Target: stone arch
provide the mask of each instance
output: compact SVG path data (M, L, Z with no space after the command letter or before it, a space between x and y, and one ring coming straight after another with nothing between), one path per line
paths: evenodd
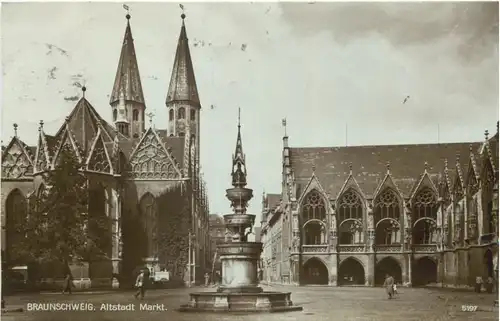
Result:
M329 279L329 272L326 264L320 259L316 257L311 257L304 262L302 266L301 281L302 284L328 285Z
M414 222L413 227L412 234L413 240L413 244L435 244L437 241L436 222L434 219L427 217L422 217Z
M360 260L354 257L348 257L340 263L338 271L338 286L345 285L365 285L365 270L364 266Z
M436 262L432 257L428 256L423 256L415 261L413 265L412 272L412 285L417 286L424 286L430 283L437 283L437 274L438 266Z
M401 234L401 230L400 225L398 221L392 218L383 218L376 223L375 230L375 245L387 245L396 244L400 243Z
M364 208L361 196L352 188L350 188L343 193L339 199L336 212L338 225L339 244L348 244L363 243L364 239L363 230L363 224Z
M393 257L389 256L385 257L376 263L375 270L375 285L383 285L385 278L385 274L391 275L394 279L396 283L402 283L402 271L401 266L398 260Z
M155 257L158 253L157 239L158 217L158 208L156 199L151 193L147 192L141 198L139 203L140 211L140 215L142 226L146 240L146 252L148 257Z
M312 189L305 197L302 203L301 210L301 216L304 245L313 245L326 243L327 204L318 190Z
M17 260L15 247L11 245L18 243L25 236L21 229L22 228L22 224L27 215L28 207L27 199L21 191L16 188L9 193L6 199L5 205L6 225L5 223L6 235L6 252L8 261L13 261Z

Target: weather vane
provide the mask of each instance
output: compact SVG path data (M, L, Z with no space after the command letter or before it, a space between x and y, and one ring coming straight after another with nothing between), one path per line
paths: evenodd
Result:
M128 15L130 10L130 9L128 5L124 4L123 3L123 7L127 12Z
M155 114L153 112L149 112L149 113L145 115L149 117L150 127L152 124L153 118Z

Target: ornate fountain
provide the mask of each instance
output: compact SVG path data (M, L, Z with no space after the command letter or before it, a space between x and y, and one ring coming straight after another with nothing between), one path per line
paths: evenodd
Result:
M238 117L238 130L236 148L232 163L232 188L226 189L226 196L231 203L234 213L224 215L225 226L231 236L231 240L218 246L218 251L222 264L222 281L216 292L203 292L191 293L189 303L181 307L178 311L187 312L272 312L301 311L302 307L294 306L291 300L291 292L265 292L258 284L257 268L262 250L262 242L248 242L247 237L251 232L256 216L246 213L248 203L253 196L252 189L247 188L245 157L242 147L240 117Z

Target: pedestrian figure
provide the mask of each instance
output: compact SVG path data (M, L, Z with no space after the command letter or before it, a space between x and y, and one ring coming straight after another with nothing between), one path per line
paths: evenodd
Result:
M394 294L394 278L388 274L386 274L386 277L383 285L386 289L386 291L388 295L388 299L392 299L392 298Z
M487 293L493 293L494 282L493 277L489 276L487 280L487 282L485 286Z
M137 299L140 296L141 301L144 297L145 293L144 282L145 284L144 273L145 275L144 271L141 271L136 280L135 286L137 289L136 294L133 296Z
M205 273L204 277L205 281L205 286L208 287L209 285L209 281L210 277L208 273L209 272Z
M394 295L398 294L397 287L396 283L394 283L393 288L393 293Z
M481 293L482 283L483 285L483 280L481 276L477 276L476 278L475 287L475 292L477 293Z
M72 294L72 279L70 273L67 273L65 277L63 285L63 289L62 294L66 294L65 293L67 290L68 294Z

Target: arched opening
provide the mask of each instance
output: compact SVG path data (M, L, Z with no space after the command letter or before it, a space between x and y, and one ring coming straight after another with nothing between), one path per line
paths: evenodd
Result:
M195 121L196 119L196 111L195 109L191 109L190 112L190 119L191 121Z
M353 190L349 188L342 196L338 208L338 220L339 224L338 228L339 236L339 244L348 244L363 243L363 224L362 226L363 209L361 200L357 193Z
M339 286L344 285L365 285L365 272L362 264L357 260L353 258L348 258L341 262L339 267L338 274L338 282L337 280Z
M401 267L397 260L391 257L386 257L377 263L375 269L375 284L381 286L379 285L383 285L385 279L385 275L388 274L394 278L395 282L401 284L402 282L402 272Z
M174 111L175 110L171 109L169 111L169 121L173 121L174 119Z
M435 244L437 240L436 226L436 222L434 220L427 218L423 218L415 222L413 229L413 244Z
M494 272L493 252L489 249L485 252L484 257L484 272L487 278L488 277L495 277Z
M395 192L391 188L387 188L375 199L374 206L374 212L376 228L375 233L375 245L383 245L396 244L401 242L400 223L399 225L400 215L400 202Z
M429 257L422 257L415 262L412 270L412 286L424 286L430 283L437 283L437 266L436 262Z
M154 196L150 193L146 193L142 198L140 202L141 220L144 233L146 237L146 246L147 248L146 252L148 257L154 257L158 254L157 239L156 241L157 233L157 225L158 221L157 206Z
M306 196L302 209L302 214L304 238L304 245L317 245L326 243L326 210L324 202L319 193L315 189Z
M117 109L114 109L113 112L113 121L116 121L117 119Z
M6 245L5 247L7 256L6 258L8 262L14 262L18 261L18 253L15 248L15 244L19 244L24 239L25 235L22 229L22 225L27 215L28 205L26 199L19 189L14 189L8 196L6 200Z
M133 121L138 121L139 117L139 111L136 109L134 109L133 112Z
M185 109L184 107L180 107L178 110L178 118L181 119L185 119Z
M305 284L324 285L328 285L328 270L324 263L320 260L316 258L310 258L303 266L302 283Z
M375 231L375 245L385 245L400 244L400 227L398 222L392 219L383 219L377 223Z

